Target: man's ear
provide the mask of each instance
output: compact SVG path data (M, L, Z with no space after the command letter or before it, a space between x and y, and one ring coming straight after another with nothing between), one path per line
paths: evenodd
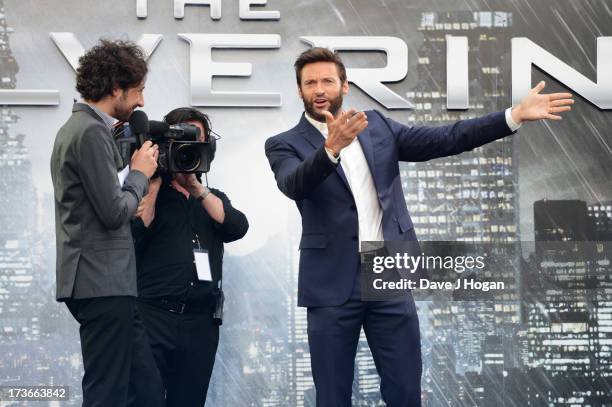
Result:
M120 87L116 86L113 89L112 93L112 97L115 98L119 98L117 97L121 96L122 89Z
M342 93L343 95L347 95L349 90L349 85L348 80L345 80L342 85L342 89L341 87Z
M303 95L301 90L301 86L298 86L298 93L299 97L303 100Z

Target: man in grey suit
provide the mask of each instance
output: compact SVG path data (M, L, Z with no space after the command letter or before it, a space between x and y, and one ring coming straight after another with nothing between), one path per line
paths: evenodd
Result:
M129 223L148 188L148 181L157 168L158 147L147 142L132 156L130 168L122 172L123 162L111 135L115 120L127 121L135 108L144 106L143 93L147 70L144 51L131 42L103 40L79 59L76 88L83 99L83 103L75 103L70 117L57 134L51 158L51 172L54 189L57 256L56 276L57 286L57 300L65 303L79 324L84 369L83 386L83 406L162 406L161 380L134 304L137 293L135 256Z

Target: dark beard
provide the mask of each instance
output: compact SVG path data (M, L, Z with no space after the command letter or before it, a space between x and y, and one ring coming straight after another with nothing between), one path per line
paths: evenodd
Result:
M314 108L313 103L303 100L304 108L308 115L314 119L319 122L326 123L326 117L322 114L316 112ZM340 93L338 97L334 99L329 100L330 105L329 110L331 114L335 117L340 110L342 106L343 102L343 95Z
M114 118L122 122L129 122L129 119L131 115L132 111L126 111L120 110L115 112Z
M113 117L120 121L127 122L128 122L130 117L132 113L135 109L135 107L128 110L129 109L124 109L124 106L127 106L127 98L124 94L121 98L121 102L119 105L115 106L115 111Z

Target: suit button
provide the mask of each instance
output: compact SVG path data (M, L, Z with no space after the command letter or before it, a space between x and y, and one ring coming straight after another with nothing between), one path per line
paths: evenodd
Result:
M352 239L353 241L357 241L358 240L358 236L354 235L353 234Z
M356 210L356 206L355 205L351 205L350 208L353 212L354 211Z

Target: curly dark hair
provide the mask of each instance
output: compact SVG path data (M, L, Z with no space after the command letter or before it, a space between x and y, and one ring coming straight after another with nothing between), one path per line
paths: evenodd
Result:
M83 99L96 102L108 95L112 95L113 91L117 87L124 90L137 86L144 81L148 71L145 52L133 42L119 40L113 41L101 39L99 43L86 52L79 60L79 67L77 68L76 89Z
M338 53L330 50L331 49L320 47L314 47L305 51L299 55L294 64L296 75L297 84L301 89L301 79L302 69L309 64L319 62L335 62L341 83L344 83L347 79L346 69L344 64Z

